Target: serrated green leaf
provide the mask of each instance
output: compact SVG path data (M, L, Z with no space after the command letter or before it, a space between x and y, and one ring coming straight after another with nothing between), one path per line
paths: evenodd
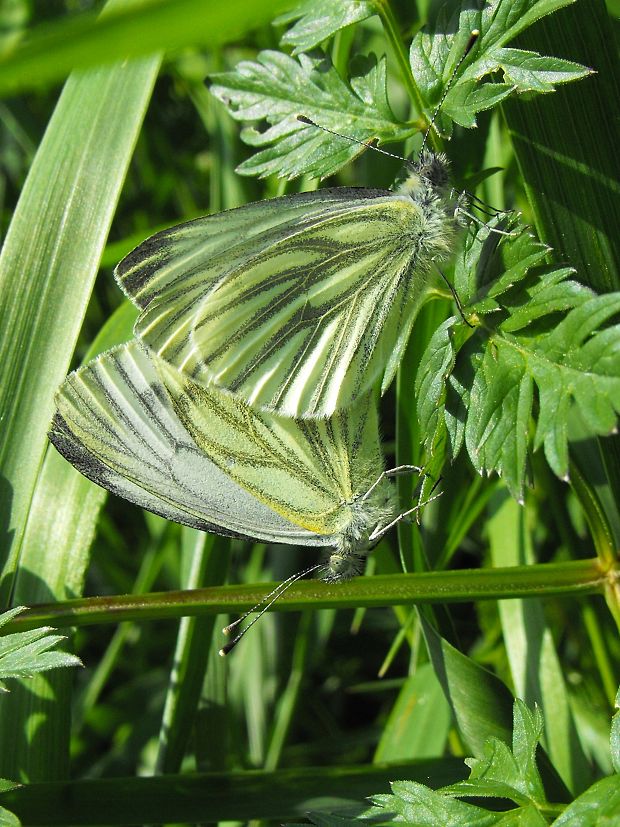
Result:
M29 678L38 673L61 667L82 665L80 659L71 654L60 651L49 651L65 639L65 636L50 633L49 627L42 627L25 632L16 633L0 637L0 689L5 689L4 680L8 678ZM22 611L25 607L18 607L4 613L0 617L0 627L6 623Z
M418 415L422 433L432 433L435 429L437 420L439 416L439 406L445 396L445 384L454 367L456 355L456 350L453 339L453 329L456 322L456 317L450 317L436 330L431 339L427 352L427 357L421 364L416 377L415 388L415 393L418 400Z
M393 821L402 821L420 826L442 824L493 825L519 825L523 827L541 827L548 823L539 810L547 806L544 789L536 764L536 752L543 729L543 720L538 708L532 713L522 701L515 700L513 707L513 727L512 750L504 741L492 736L485 741L483 759L465 759L471 769L470 779L443 788L437 791L417 782L401 781L391 783L392 794L372 796L373 806L363 814L365 818L384 818L389 815ZM459 801L458 797L492 797L512 800L518 805L517 809L499 812Z
M21 786L20 782L16 782L5 778L0 778L0 794L5 792L16 788Z
M558 409L558 400L562 400L562 406L566 415L571 401L576 405L590 435L605 435L615 428L617 414L620 410L620 325L597 332L597 327L620 310L620 294L609 294L590 299L571 311L561 323L547 336L541 337L529 355L529 363L539 391L540 411L534 444L535 449L544 443L546 457L555 473L561 477L567 477L569 463L562 450L559 457L554 447L557 443L556 428L566 429L566 417L562 418Z
M598 781L584 793L574 800L553 823L553 827L583 827L611 825L620 821L620 779L616 776L611 776Z
M448 95L442 105L442 114L447 115L460 125L466 128L473 128L477 125L476 114L490 109L496 106L515 91L515 85L508 83L480 83L476 80L460 82Z
M226 105L232 116L238 120L266 120L271 126L264 132L246 128L242 133L244 142L262 149L238 167L239 174L264 176L273 174L290 179L305 173L317 177L331 175L363 150L356 142L377 139L380 143L402 139L412 134L414 129L399 123L392 112L387 98L385 57L377 61L373 56L356 62L350 82L346 82L338 73L327 56L319 53L308 55L302 54L296 59L275 51L262 51L255 61L241 61L234 71L212 76L211 92ZM319 125L348 137L341 138L298 120L297 115L304 115Z
M26 607L22 606L18 606L5 611L0 614L0 628L8 623L16 616L23 611ZM0 646L2 642L2 639L0 639Z
M441 106L442 113L461 125L470 128L475 127L477 113L491 108L514 93L533 92L544 93L553 91L556 84L577 80L588 75L591 70L570 61L512 48L505 48L505 44L538 19L574 1L498 0L475 9L466 1L450 16L444 7L435 22L418 33L411 44L410 59L412 71L422 96L430 106L438 103L442 94L450 86ZM480 33L472 47L470 38L474 29ZM495 73L497 77L482 84L481 80Z
M341 0L335 3L331 0L305 0L293 9L277 18L273 25L284 25L297 21L283 36L280 41L283 46L293 46L293 55L310 50L345 27L368 18L376 13L372 2L368 0Z
M0 827L21 827L22 822L20 820L14 813L7 809L0 806ZM0 778L0 794L12 790L21 786L19 783L2 778ZM4 613L0 616L0 620L5 620L4 615L9 613ZM21 606L19 610L21 612Z
M512 750L500 739L491 738L486 742L484 759L469 758L466 762L471 768L470 779L443 789L455 795L493 795L499 797L506 797L520 804L533 803L541 805L546 802L544 790L536 764L536 752L543 730L543 720L538 708L532 713L522 701L515 699L513 710L513 729Z
M592 290L571 279L572 269L540 267L549 250L526 232L498 241L488 226L467 240L455 266L455 286L459 297L478 297L464 312L481 326L474 332L458 317L444 324L432 338L420 364L416 383L419 417L426 434L427 451L437 442L442 416L454 456L462 448L463 436L470 457L478 473L499 472L514 497L522 500L530 441L535 451L542 446L552 470L562 479L568 475L568 423L571 410L577 409L589 436L609 434L615 428L620 405L620 326L605 326L620 310L620 294L595 295ZM536 390L538 396L537 419L533 441L529 438Z
M3 807L0 807L0 827L20 827L21 822L16 815Z
M533 400L533 383L522 358L516 350L498 347L496 342L490 342L485 349L471 388L465 434L465 443L471 460L479 474L493 469L503 477L509 489L518 499L522 498L521 487L525 474L529 422Z
M553 57L542 56L535 52L511 48L493 49L467 69L463 76L463 80L479 80L485 76L498 71L503 72L505 84L512 86L514 90L520 93L526 92L547 93L555 91L555 85L580 79L590 74L590 70L571 61Z
M572 4L576 0L512 0L498 0L485 5L481 13L481 40L487 45L503 45L510 41L538 20L562 8Z
M493 814L483 808L446 796L419 783L411 781L398 781L391 784L392 794L377 795L371 798L375 806L365 814L371 817L380 817L386 814L397 817L394 821L402 821L422 827L435 827L439 824L466 824L472 827L486 827L497 824L498 814Z

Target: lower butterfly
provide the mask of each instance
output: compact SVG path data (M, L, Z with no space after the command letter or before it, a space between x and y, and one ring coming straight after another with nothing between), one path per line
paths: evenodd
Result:
M297 421L254 411L240 399L213 388L200 386L134 341L106 353L68 376L56 395L56 411L49 437L53 444L80 472L106 489L171 520L227 536L255 538L262 541L329 548L324 579L341 580L357 574L368 551L402 515L398 514L393 486L384 472L375 405L368 394L353 408L330 419Z
M463 199L450 190L446 157L424 151L398 191L344 187L284 196L201 218L156 234L137 247L116 268L116 279L129 298L141 309L134 333L153 351L197 382L222 386L255 407L298 418L322 418L350 406L382 378L382 391L390 384L401 359L418 309L432 291L439 263L451 254L456 233L465 216Z

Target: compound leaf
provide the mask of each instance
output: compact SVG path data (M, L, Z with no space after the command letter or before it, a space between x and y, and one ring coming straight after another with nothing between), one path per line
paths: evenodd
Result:
M543 447L547 460L557 477L568 478L569 422L575 412L589 436L608 434L614 430L620 408L620 325L612 323L620 312L620 292L600 296L571 278L571 268L543 265L549 250L527 233L501 239L488 226L467 242L455 268L456 293L470 303L465 309L471 327L459 316L448 320L435 332L421 361L416 382L419 415L428 452L446 436L455 457L464 444L478 473L501 473L514 497L521 499L527 475L528 452Z
M274 25L285 25L295 21L295 25L284 34L281 40L282 46L292 46L294 55L314 48L347 26L366 19L376 13L372 2L365 0L340 0L336 3L332 0L304 0L295 7L275 20Z
M291 179L304 173L319 177L332 174L359 154L363 149L356 141L376 140L381 143L403 139L414 132L413 128L398 122L389 105L386 88L387 74L385 57L378 60L372 56L357 59L352 66L352 76L348 82L341 77L327 56L321 53L302 54L296 59L279 52L266 50L259 53L256 61L241 61L233 71L214 75L211 91L219 99L224 102L235 119L246 121L266 120L270 126L262 132L250 127L242 131L244 142L261 149L236 169L241 174L264 177L272 174ZM348 138L342 138L297 120L300 114L329 130L334 130Z

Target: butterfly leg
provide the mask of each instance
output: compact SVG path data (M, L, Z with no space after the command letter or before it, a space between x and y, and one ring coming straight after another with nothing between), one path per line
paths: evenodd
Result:
M441 496L442 492L439 492L413 507L400 514L384 527L377 527L369 537L369 542L373 543L377 542L396 525L431 502L437 499Z
M417 466L404 464L382 472L378 478L361 498L362 503L368 498L380 483L387 478L414 473L422 473L423 469Z

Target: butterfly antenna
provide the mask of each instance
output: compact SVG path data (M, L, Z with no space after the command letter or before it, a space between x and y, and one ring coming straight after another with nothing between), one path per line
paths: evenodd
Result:
M420 152L422 153L426 147L429 136L452 85L463 62L475 44L480 34L479 29L474 29L467 44L463 53L459 59L450 76L440 99L434 111L430 120L424 136Z
M398 160L407 164L408 160L394 153L382 149L378 147L371 141L365 142L343 134L318 124L309 118L303 115L296 115L297 120L304 124L313 126L327 133L359 145L367 149L371 149L381 154Z
M475 327L471 324L466 317L461 303L457 293L454 287L450 282L442 271L438 266L437 270L449 289L452 295L458 310L458 311L466 325L472 329Z
M225 635L227 635L250 615L263 606L258 613L235 637L219 650L219 654L223 656L227 655L240 641L249 630L262 616L282 595L285 591L297 581L307 575L321 568L323 564L317 564L292 575L280 583L257 604L232 623L227 626L222 630Z

